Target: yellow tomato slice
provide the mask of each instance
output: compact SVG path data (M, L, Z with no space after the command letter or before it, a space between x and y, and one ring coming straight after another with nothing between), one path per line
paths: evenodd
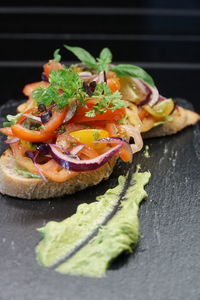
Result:
M106 147L106 143L94 143L94 141L100 139L104 138L109 137L109 133L105 130L101 129L85 129L76 131L70 133L71 136L75 138L81 143L85 144L93 148L94 149L101 149L105 147Z
M168 99L161 101L156 104L152 107L148 106L150 105L145 105L143 108L151 115L157 119L161 119L168 116L173 110L174 108L174 103L172 99Z

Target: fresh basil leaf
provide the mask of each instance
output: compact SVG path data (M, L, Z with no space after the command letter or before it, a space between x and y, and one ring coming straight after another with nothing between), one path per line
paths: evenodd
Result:
M60 50L61 49L56 49L54 52L53 56L53 60L57 62L60 62L61 60L61 55L59 54Z
M99 67L100 71L103 71L108 69L108 65L111 63L112 59L112 55L111 51L108 48L104 48L100 53L99 59L98 57L97 59L99 63Z
M155 84L152 78L146 71L139 67L134 65L126 64L120 64L111 68L110 70L117 73L119 76L130 77L137 78L142 80L149 84L149 85L154 86L155 86Z
M95 69L97 68L97 64L95 59L89 52L82 48L78 47L73 47L65 45L64 46L65 48L70 51L82 62L86 64L89 68L93 68Z

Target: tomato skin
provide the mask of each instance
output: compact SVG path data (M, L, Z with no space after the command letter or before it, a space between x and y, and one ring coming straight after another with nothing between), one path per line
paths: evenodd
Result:
M107 82L108 86L112 92L114 92L118 90L120 90L120 86L121 88L119 80L116 78L108 78Z
M66 114L68 110L68 106L66 106L62 111L56 110L53 111L53 114L49 121L45 124L45 129L43 130L47 133L51 133L59 127L63 122L65 118Z
M15 136L23 140L31 142L41 142L46 141L54 136L53 134L48 134L44 131L45 132L40 131L32 130L22 127L20 124L16 124L16 125L11 126L12 131L14 135Z
M138 115L140 119L141 120L142 120L150 114L146 111L146 110L142 108L138 113Z
M39 131L33 130L32 130L25 128L19 124L14 124L16 125L11 126L12 131L15 136L23 140L31 142L41 142L46 141L51 138L55 136L54 130L55 131L63 122L68 108L67 106L61 111L54 110L53 115L49 121L45 124L45 128Z
M41 82L36 82L25 85L25 86L22 91L24 95L29 96L31 96L33 91L38 88L40 87L47 88L49 85L49 83L44 81L39 81Z
M132 159L132 155L129 154L131 153L129 153L124 149L122 147L119 151L119 157L125 162L130 162Z
M49 60L49 62L43 65L45 66L43 66L44 72L47 78L49 78L49 76L51 72L51 71L56 70L54 71L63 69L63 67L60 63L53 60Z
M116 121L120 119L125 115L126 111L125 112L125 107L122 107L113 111L111 109L107 109L107 111L106 112L101 114L101 113L96 112L96 115L93 117L89 117L85 116L86 112L90 111L97 102L96 100L90 100L88 101L87 101L85 106L80 106L77 111L75 116L70 120L70 122L77 123L86 123L92 121L109 120Z
M105 127L105 128L108 132L110 137L114 137L117 136L118 132L117 127L115 123L107 122L106 126Z
M42 173L48 178L56 182L63 182L70 179L71 178L76 176L80 173L79 172L75 172L64 169L63 169L52 159L49 160L49 161L43 164L37 164ZM17 164L19 166L27 170L32 173L37 174L38 174L38 172L32 160L29 158L25 156L25 151L27 150L24 146L19 144L20 143L15 143L10 145Z

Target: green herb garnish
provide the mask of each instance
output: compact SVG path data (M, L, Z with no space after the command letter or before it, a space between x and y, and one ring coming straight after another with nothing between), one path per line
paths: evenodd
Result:
M33 97L37 102L38 105L43 103L46 107L47 106L51 105L52 103L56 103L59 109L63 109L68 103L69 105L69 99L76 98L80 98L80 90L82 87L82 82L78 74L75 72L70 68L66 69L65 69L54 71L53 70L50 74L49 80L50 84L47 88L43 88L41 87L33 91Z
M20 174L26 177L36 178L37 179L41 179L41 176L36 174L31 173L31 172L18 168L16 168L16 171Z
M65 45L63 46L70 51L82 62L88 67L92 69L97 70L97 72L107 71L108 69L111 71L116 72L118 76L121 76L137 78L142 80L152 86L155 86L154 82L152 78L146 71L139 67L134 65L126 64L120 64L112 67L108 67L112 61L112 55L111 51L107 48L104 48L100 53L99 58L95 59L89 52L82 48L78 47L73 47Z
M113 94L107 85L106 83L98 83L95 91L94 94L95 97L99 98L99 100L96 105L94 105L92 110L88 111L85 115L85 116L90 117L94 117L96 114L96 112L101 113L101 114L106 112L108 108L112 111L114 111L124 106L127 106L127 102L123 100L122 101L122 96L120 92L119 91L115 91Z
M107 48L102 49L102 50L100 53L99 58L95 59L89 52L82 48L78 47L73 47L65 45L64 46L65 48L70 51L81 61L87 66L92 69L94 69L98 71L99 72L107 70L110 63L111 63L112 59L112 55L111 51Z
M20 113L16 115L10 115L8 114L6 118L7 118L8 121L3 122L3 127L9 127L13 125L15 125L15 124L21 116L22 114Z
M137 78L142 80L149 84L149 85L154 86L155 86L155 84L152 78L146 71L139 67L134 65L126 64L118 64L120 65L113 66L110 70L117 73L117 75L121 76Z
M53 56L53 60L57 62L60 62L61 60L61 55L59 54L60 50L61 49L56 49L54 52Z

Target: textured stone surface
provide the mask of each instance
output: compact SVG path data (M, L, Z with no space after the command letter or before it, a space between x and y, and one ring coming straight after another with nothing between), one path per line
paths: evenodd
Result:
M150 196L142 204L140 208L141 240L133 255L123 255L112 265L105 278L97 279L65 276L57 273L52 270L43 268L36 264L34 249L40 238L35 229L50 220L61 220L74 213L78 204L82 202L92 202L96 195L102 194L107 188L115 186L119 174L125 173L129 166L123 163L118 164L110 180L103 182L97 186L71 196L44 201L26 201L0 195L0 269L1 273L0 288L0 300L62 300L66 299L81 300L122 300L145 300L195 300L200 299L200 287L199 283L200 265L200 170L200 139L199 126L187 129L175 136L149 140L145 143L149 145L150 158L145 158L141 153L135 156L133 164L141 163L142 171L149 170L153 173L150 183L146 188ZM11 113L9 106L0 109L0 113Z

